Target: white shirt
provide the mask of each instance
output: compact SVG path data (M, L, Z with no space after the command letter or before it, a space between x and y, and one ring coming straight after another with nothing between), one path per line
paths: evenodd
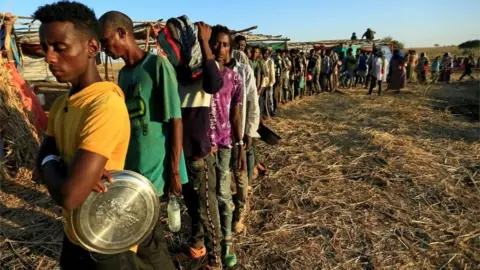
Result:
M257 131L259 126L260 118L260 111L256 86L256 82L253 69L248 65L235 61L236 62L233 70L239 74L242 80L242 109L242 123L243 127L242 132L242 136L247 135L253 138L258 138L260 137Z
M388 69L388 61L385 57L385 59L383 59L380 57L375 57L374 61L375 65L375 77L380 81L386 82Z
M264 85L263 83L262 87L273 87L276 81L275 74L275 65L273 60L270 56L265 62L267 74L266 78L268 79L264 80Z

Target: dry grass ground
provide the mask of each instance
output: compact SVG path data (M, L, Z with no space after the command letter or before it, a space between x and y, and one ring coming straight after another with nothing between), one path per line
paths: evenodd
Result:
M242 269L480 269L480 123L455 113L457 105L469 105L474 110L479 101L479 85L477 81L451 85L438 84L426 87L413 86L398 95L388 91L382 96L367 96L364 89L348 90L305 98L284 106L275 119L268 121L268 125L283 137L281 144L275 147L260 145L263 161L269 166L269 174L256 180L247 221L247 231L236 238L236 247ZM2 183L0 194L0 269L51 269L57 266L62 236L62 221L59 215L59 208L53 205L45 189L32 185L30 171L20 170L16 180L6 178ZM188 224L184 223L184 231L178 235L167 234L167 238L175 248L186 242ZM182 264L183 269L195 269L199 263Z

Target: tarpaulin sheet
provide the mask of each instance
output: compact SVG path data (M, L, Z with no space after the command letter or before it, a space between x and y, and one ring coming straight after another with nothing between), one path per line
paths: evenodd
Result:
M39 130L44 131L46 130L48 121L47 117L34 92L27 84L20 74L15 66L10 63L6 63L7 70L10 70L12 83L19 91L22 101L24 108L28 111L32 112L33 116L34 124Z

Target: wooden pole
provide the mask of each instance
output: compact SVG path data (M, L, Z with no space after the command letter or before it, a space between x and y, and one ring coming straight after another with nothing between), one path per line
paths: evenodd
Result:
M148 52L149 50L150 33L151 31L153 26L151 24L147 24L146 33L145 46L144 51Z
M108 70L108 56L106 53L105 55L104 71L105 75L105 81L109 81Z
M257 26L253 26L242 30L235 30L231 31L233 35L234 34L246 32L257 29L259 27Z

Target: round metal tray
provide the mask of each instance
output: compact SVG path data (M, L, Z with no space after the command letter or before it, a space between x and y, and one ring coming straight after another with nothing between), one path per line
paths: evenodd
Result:
M113 254L126 251L143 241L153 229L159 217L159 199L154 187L148 179L141 175L131 171L124 170L120 171L110 171L115 183L104 183L107 187L108 191L104 193L91 192L81 207L73 211L71 218L73 230L81 245L85 248L91 251L104 254Z

